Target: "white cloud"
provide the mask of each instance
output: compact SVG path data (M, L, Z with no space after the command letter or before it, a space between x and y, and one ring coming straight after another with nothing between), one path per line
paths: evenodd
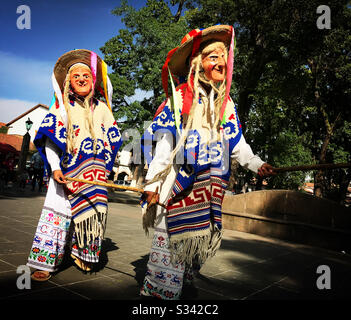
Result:
M9 122L38 104L37 102L26 101L22 100L4 99L0 98L0 122L8 123Z

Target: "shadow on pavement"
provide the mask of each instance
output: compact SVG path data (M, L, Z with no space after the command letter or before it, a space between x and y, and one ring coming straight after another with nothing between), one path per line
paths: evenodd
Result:
M135 274L135 278L137 282L139 287L140 287L143 285L143 281L146 273L147 268L147 264L149 256L149 254L142 256L141 259L131 262L131 266L132 264L134 267Z
M108 263L109 259L108 260L108 255L107 253L111 251L117 250L119 249L118 245L117 247L115 242L114 242L109 238L105 238L102 243L101 253L100 256L99 261L94 267L93 272L98 272L105 268L105 267Z

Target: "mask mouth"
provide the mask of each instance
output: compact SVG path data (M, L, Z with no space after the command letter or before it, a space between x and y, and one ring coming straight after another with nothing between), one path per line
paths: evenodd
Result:
M214 66L216 67L212 68L212 74L215 75L222 77L226 76L225 75L225 68L223 67Z
M212 72L213 71L220 73L223 73L224 69L224 67L220 66L215 66L212 68Z

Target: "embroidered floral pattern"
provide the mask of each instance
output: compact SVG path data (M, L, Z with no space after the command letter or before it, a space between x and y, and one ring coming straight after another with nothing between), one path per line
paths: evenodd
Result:
M175 292L170 290L166 290L161 286L154 286L149 282L146 279L144 282L143 289L146 293L160 299L169 300L177 300L181 297L180 296L181 291Z
M57 270L57 268L62 262L64 255L64 251L66 244L71 245L73 254L85 261L96 263L98 262L101 250L101 238L96 238L94 242L85 246L84 248L78 248L75 235L73 233L71 243L67 242L70 236L69 234L69 230L71 223L71 217L65 216L48 209L44 208L41 215L33 242L32 248L29 255L28 261L28 265L35 268L52 272Z
M88 244L82 248L79 248L77 244L75 235L73 235L72 240L72 253L83 260L89 262L96 263L99 261L99 257L101 252L102 243L101 238L96 238L94 242L90 244Z
M71 220L71 217L57 213L53 210L44 207L38 224L31 251L30 252L28 260L28 265L42 270L46 270L51 272L56 271L58 266L62 261L64 254L64 248L67 238Z
M165 232L157 231L154 234L146 275L144 280L143 289L147 294L152 295L158 298L169 300L179 299L183 283L184 265L179 263L173 264L171 262L171 255L169 249L169 238Z

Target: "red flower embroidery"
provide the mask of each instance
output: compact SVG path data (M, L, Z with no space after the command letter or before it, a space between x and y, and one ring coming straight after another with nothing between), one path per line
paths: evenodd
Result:
M43 262L47 261L46 260L46 257L42 256L39 256L38 259L38 261Z

